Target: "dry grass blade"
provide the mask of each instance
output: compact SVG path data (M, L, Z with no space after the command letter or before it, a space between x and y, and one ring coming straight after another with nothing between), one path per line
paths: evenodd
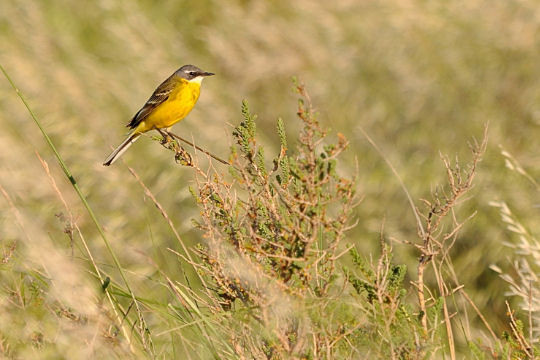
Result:
M76 229L82 244L95 273L101 284L105 284L106 280L103 278L101 269L99 268L89 247L78 225L75 221L72 213L68 205L50 172L47 162L43 160L36 150L36 155L41 163L54 190L64 207L69 216L70 227ZM117 309L117 300L113 299L113 296L108 287L103 289L109 302L110 306L113 311L117 323L116 325L120 327L129 346L131 351L134 352L134 350L130 335L122 316L120 314Z
M147 351L152 352L151 339L148 339L150 343L148 344L145 338L146 334L145 327L146 327L142 312L137 301L118 258L112 248L109 241L104 232L102 227L97 218L94 212L90 206L85 196L80 189L77 183L51 139L47 133L23 96L1 64L0 65L0 69L24 105L33 120L38 127L46 141L49 147L53 152L60 165L61 168L65 175L69 180L84 206L96 227L110 254L127 290L131 297L136 308L140 326L140 333L143 344Z

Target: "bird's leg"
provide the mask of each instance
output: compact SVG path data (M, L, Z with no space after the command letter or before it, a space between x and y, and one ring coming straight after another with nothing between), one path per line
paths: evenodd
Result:
M181 146L179 144L169 132L170 128L166 128L165 131L168 136L172 139L173 139L172 146L175 151L175 160L176 162L186 166L193 166L193 163L191 155Z
M161 134L161 135L163 138L161 142L162 145L167 145L173 140L172 136L170 136L167 130L167 129L154 128Z
M178 144L176 140L172 134L171 135L170 130L171 128L169 127L167 128L165 128L164 131L166 135L170 140L171 141L177 146Z
M175 160L176 162L186 166L192 166L193 164L191 155L182 147L178 143L174 138L169 132L169 128L159 129L161 128L154 128L159 132L163 138L161 142L162 145L167 148L175 151Z
M165 139L167 139L167 144L171 144L170 145L169 147L174 150L177 154L179 151L179 145L178 143L170 133L169 130L170 130L170 126L169 128L160 129L160 132L164 138Z

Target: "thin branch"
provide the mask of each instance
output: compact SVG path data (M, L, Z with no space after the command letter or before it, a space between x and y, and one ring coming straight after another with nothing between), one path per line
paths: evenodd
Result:
M221 158L202 148L187 140L183 138L178 135L171 132L167 132L168 134L177 139L187 144L211 157L216 160L223 164L227 165L231 165L229 162Z
M361 126L358 128L363 135L372 146L379 154L387 164L398 181L408 200L411 208L416 219L418 229L422 237L425 238L426 233L425 233L418 211L414 202L404 182L399 174L390 161L387 157L378 146Z

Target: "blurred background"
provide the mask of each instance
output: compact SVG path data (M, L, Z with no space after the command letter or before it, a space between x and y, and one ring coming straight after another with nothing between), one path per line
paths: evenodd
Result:
M240 120L240 101L246 98L257 117L259 135L269 158L277 153L279 142L275 130L276 118L283 117L292 142L300 125L295 121L296 96L292 91L291 77L297 76L306 86L319 113L319 120L332 134L343 133L350 140L350 149L339 171L358 174L358 189L364 200L357 210L359 224L348 237L367 256L376 251L383 222L387 238L416 241L415 221L403 191L382 158L361 135L360 126L372 137L398 171L417 204L446 180L440 153L465 161L470 160L468 141L481 138L485 124L489 122L489 144L469 199L460 206L457 218L464 219L476 210L476 216L466 225L454 247L452 257L458 276L480 309L500 315L490 319L498 334L504 326L504 284L489 267L492 263L506 269L511 261L505 242L516 240L490 202L503 200L533 235L540 231L538 184L540 167L540 8L535 0L429 2L417 0L375 2L354 0L324 1L150 1L4 0L0 2L0 61L27 99L64 158L105 229L130 276L136 293L147 294L162 302L168 295L159 282L151 280L155 273L151 260L171 276L181 273L177 257L166 249L180 247L164 220L125 165L132 167L166 210L182 238L193 245L202 239L190 222L198 217L198 209L187 188L194 181L193 169L173 165L172 154L146 137L139 141L110 169L101 165L110 150L124 139L127 123L160 82L183 64L194 64L217 75L204 81L198 105L173 131L226 159L231 143L230 131ZM58 215L65 210L35 153L47 161L58 186L100 263L111 263L96 230L37 128L4 77L0 78L0 184L5 194L0 202L3 250L21 240L20 250L49 241L66 257L71 254L69 237L64 234L65 224ZM411 248L395 243L395 262L408 264L412 279L417 255ZM503 149L513 156L530 178L510 169ZM29 255L18 263L19 272L44 259Z

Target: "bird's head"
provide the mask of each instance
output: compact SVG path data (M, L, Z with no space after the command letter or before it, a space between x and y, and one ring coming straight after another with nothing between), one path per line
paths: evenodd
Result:
M193 65L185 65L176 71L176 75L191 82L194 82L201 83L204 78L205 77L214 75L214 73L204 71L197 67Z

